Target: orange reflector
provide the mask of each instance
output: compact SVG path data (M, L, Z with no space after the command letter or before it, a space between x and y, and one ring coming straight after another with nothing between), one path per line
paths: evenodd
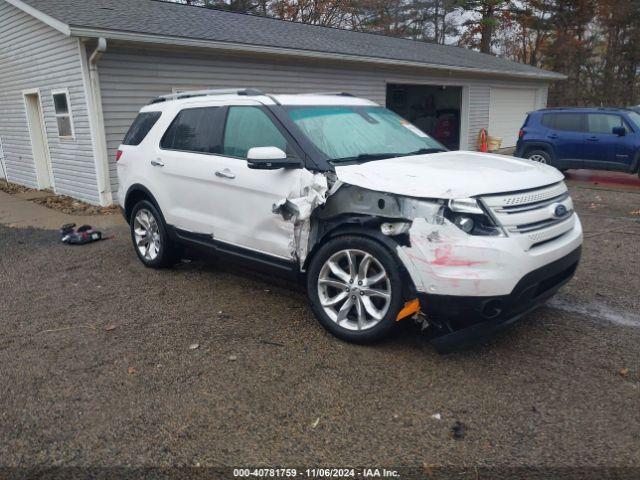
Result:
M402 320L419 312L420 310L420 304L418 299L414 299L405 303L404 307L402 309L398 314L396 320L398 321Z

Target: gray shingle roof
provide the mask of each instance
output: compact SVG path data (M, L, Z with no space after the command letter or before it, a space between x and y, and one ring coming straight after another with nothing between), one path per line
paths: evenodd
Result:
M466 69L510 75L549 79L565 78L562 75L458 47L446 46L339 29L329 28L248 15L163 2L155 0L21 0L26 4L70 26L71 31L93 29L219 42L240 45L281 48L303 52L316 52L417 63L444 68Z

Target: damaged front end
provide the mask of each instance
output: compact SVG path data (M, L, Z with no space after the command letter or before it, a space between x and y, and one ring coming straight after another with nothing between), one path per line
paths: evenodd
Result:
M299 196L283 199L273 205L273 212L294 225L294 233L291 242L291 252L304 272L312 253L328 239L340 234L357 234L373 237L395 252L406 282L404 292L406 307L399 315L398 320L411 316L425 325L429 323L431 333L442 334L453 331L454 327L448 321L440 322L438 316L425 318L428 304L427 295L441 292L440 279L443 267L459 269L484 264L489 257L481 246L476 247L470 259L468 251L464 260L454 255L456 245L464 245L466 250L469 246L464 238L470 235L454 217L451 202L441 199L422 199L371 190L340 182L333 173L309 173L304 180ZM455 287L458 280L444 280L449 285Z
M309 173L299 196L282 200L274 205L273 211L294 224L291 252L304 272L315 250L329 239L339 235L362 235L375 238L395 253L405 279L404 295L409 314L428 332L438 350L444 352L475 342L515 321L550 297L573 275L580 256L579 249L551 264L535 269L523 259L523 249L510 239L480 201L472 198L454 199L417 198L372 190L341 182L334 173Z

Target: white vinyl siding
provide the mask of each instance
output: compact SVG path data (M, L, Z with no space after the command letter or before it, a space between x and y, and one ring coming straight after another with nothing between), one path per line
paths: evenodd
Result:
M343 91L373 100L385 106L387 83L446 85L462 86L467 92L463 99L468 98L467 119L462 119L462 126L467 128L461 135L468 140L460 148L475 150L479 129L489 127L489 106L491 85L506 86L524 84L520 81L443 76L413 69L388 68L372 66L302 60L259 59L247 56L225 56L215 52L198 54L188 50L164 50L153 48L136 50L110 47L99 64L100 80L106 133L110 164L110 176L114 194L117 189L117 178L114 158L117 148L140 108L156 96L178 91L208 88L255 87L271 93L293 93L335 91ZM546 90L546 83L523 82L531 88ZM512 127L516 135L520 125Z
M96 175L80 62L78 39L67 37L36 19L5 2L0 2L0 113L0 135L2 139L8 180L35 188L37 183L22 91L38 89L42 105L46 134L50 155L56 193L68 195L93 203L99 202ZM54 109L52 91L68 90L74 132L74 138L60 138Z
M514 147L517 142L519 130L523 124L528 112L535 110L537 105L537 89L515 88L491 88L490 95L489 130L489 135L502 138L502 148Z

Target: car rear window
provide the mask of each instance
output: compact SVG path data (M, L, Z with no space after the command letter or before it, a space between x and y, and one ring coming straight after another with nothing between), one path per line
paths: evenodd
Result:
M145 112L138 115L129 129L123 141L123 144L128 145L139 145L144 139L154 125L161 116L161 112Z
M204 107L187 109L180 111L164 135L161 141L161 148L199 153L218 154L222 153L222 132L224 124L224 109L219 107Z
M541 122L546 127L557 130L566 131L580 132L584 131L584 119L585 115L581 113L548 113L543 115Z

